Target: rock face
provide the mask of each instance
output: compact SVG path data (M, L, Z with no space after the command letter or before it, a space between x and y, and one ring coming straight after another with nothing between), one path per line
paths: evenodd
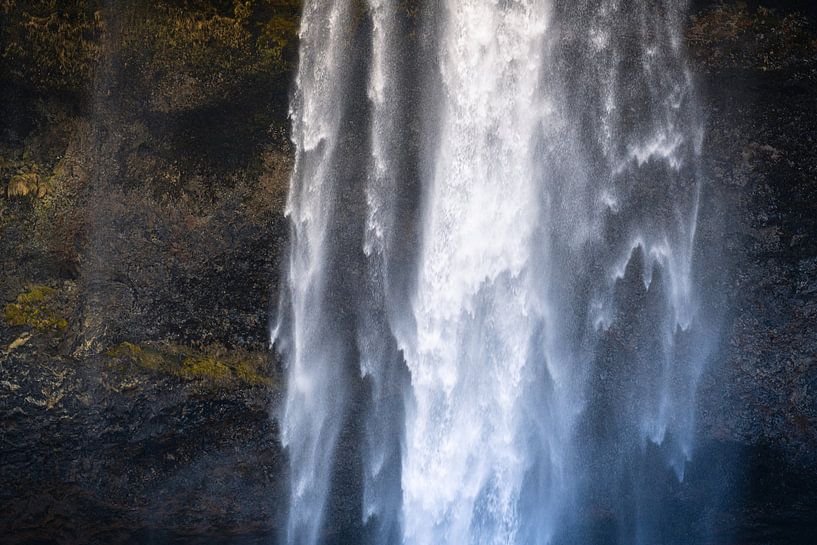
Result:
M152 542L178 534L211 538L267 532L277 519L280 507L273 499L279 495L281 462L268 409L270 400L268 387L239 381L227 383L206 377L188 381L105 355L79 360L50 355L58 350L56 335L40 334L5 355L0 371L0 408L3 424L3 462L0 469L2 511L0 521L6 543L97 543Z
M0 281L0 503L0 531L4 543L152 543L175 539L232 542L236 535L252 540L268 534L280 518L281 454L269 411L278 393L277 372L267 350L269 312L273 305L286 227L282 214L291 161L285 130L286 99L297 21L298 2L134 2L121 9L109 9L108 3L81 0L61 2L3 2L0 161L0 259L3 271Z
M299 4L295 1L133 3L119 12L91 0L66 1L57 12L50 1L2 2L3 80L0 84L0 263L0 420L0 534L4 543L267 542L281 519L282 457L270 413L278 394L278 371L267 350L269 313L274 304L287 233L283 210L291 161L285 114ZM701 456L690 470L691 487L723 471L727 484L717 537L723 543L807 543L817 532L817 256L817 19L794 15L795 2L767 2L765 8L696 2L687 33L708 125L702 165L709 182L703 200L700 229L703 250L722 257L722 270L705 272L722 313L716 361L705 376L700 393Z
M813 19L769 10L722 6L699 14L692 22L689 31L692 53L697 62L708 123L703 165L709 181L700 230L710 250L722 256L723 271L703 271L707 275L717 275L723 315L720 334L723 344L701 390L701 436L741 453L733 467L737 481L732 489L733 515L744 527L734 529L743 543L809 543L817 533L817 354L817 330L812 325L817 315L817 297L815 291L817 252L813 234L817 232L817 47Z

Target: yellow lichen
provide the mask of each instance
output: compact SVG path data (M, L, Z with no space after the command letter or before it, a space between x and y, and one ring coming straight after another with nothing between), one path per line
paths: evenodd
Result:
M54 308L53 301L57 291L49 286L39 285L30 285L25 292L18 295L14 303L7 304L4 309L4 319L11 326L29 326L41 330L50 329L65 330L68 326L68 320Z

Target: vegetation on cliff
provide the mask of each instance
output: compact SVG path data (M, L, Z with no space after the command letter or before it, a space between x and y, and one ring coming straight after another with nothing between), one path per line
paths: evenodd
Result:
M57 290L51 287L42 285L30 285L25 292L19 294L14 302L8 304L4 307L3 316L7 323L12 326L29 326L39 330L53 329L64 330L68 328L68 319L62 315L53 303Z
M144 75L148 84L159 74L170 75L186 74L215 82L225 82L253 74L276 76L291 69L295 58L300 0L183 1L135 2L124 5L109 5L100 0L1 0L0 9L5 23L0 28L3 73L15 84L42 92L82 92L90 87L99 65L105 56L114 55L120 64L133 68L132 74Z
M218 344L207 345L199 350L172 343L149 343L141 345L125 341L109 349L105 354L111 358L111 365L134 363L146 369L173 375L186 380L201 380L217 385L233 384L251 386L269 386L273 384L273 380L266 371L267 359L264 353L255 353L239 349L229 350Z
M165 341L181 345L222 343L257 350L266 345L267 304L277 271L275 246L282 244L282 211L290 165L285 130L286 96L296 56L300 0L198 0L113 3L94 0L0 0L0 63L4 76L0 87L0 207L0 258L7 273L0 294L15 319L13 328L26 321L16 296L29 284L72 285L63 314L67 320L63 351L84 358L125 339L140 343ZM204 359L188 366L193 374L209 369L216 374L221 367ZM231 263L248 263L239 275L232 272Z
M101 54L101 37L104 25L101 14L102 2L97 0L74 0L63 2L51 0L2 0L0 8L4 21L0 28L0 42L2 46L2 64L4 76L10 78L16 83L41 91L77 91L92 79L95 66Z

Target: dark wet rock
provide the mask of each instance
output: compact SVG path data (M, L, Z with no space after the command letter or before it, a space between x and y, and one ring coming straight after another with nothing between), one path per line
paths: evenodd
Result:
M743 543L808 543L817 531L817 402L814 386L817 375L817 298L814 293L817 221L817 65L814 19L753 9L745 7L718 7L714 13L722 16L724 9L743 21L750 44L738 34L731 38L738 45L728 50L742 53L712 66L712 55L718 55L717 44L697 58L708 122L704 169L709 175L710 220L718 235L709 239L724 264L718 291L722 294L721 348L702 385L700 418L703 436L727 444L741 453L735 474L743 478L735 485L732 524L745 525L735 531ZM756 35L755 25L763 26L765 36Z
M213 12L206 1L188 9L160 2L156 17L141 19L135 13L149 3L131 3L124 11L107 11L98 2L66 2L57 9L59 24L50 35L40 26L54 3L33 1L3 13L2 38L5 47L30 39L43 46L28 50L4 48L0 145L0 385L0 505L2 543L149 543L183 537L186 542L268 538L283 513L281 451L270 412L279 388L267 348L268 326L286 231L282 212L291 161L284 130L289 67L285 44L268 42L280 28L264 26L274 18L282 25L296 15L298 2L278 2L270 12L263 2L241 2L250 12ZM171 30L192 25L187 44L169 44ZM221 27L244 37L234 52L227 32L208 38ZM171 63L185 62L185 70L171 70ZM77 54L59 57L60 46ZM219 58L218 74L210 61ZM173 48L188 48L182 57Z
M41 334L7 353L0 366L0 413L3 423L0 502L4 505L0 518L5 543L133 543L134 536L173 531L193 537L235 533L243 534L268 533L280 516L281 460L275 430L268 413L271 391L266 385L214 382L205 378L187 380L133 363L122 367L106 355L78 360L52 355L58 338Z

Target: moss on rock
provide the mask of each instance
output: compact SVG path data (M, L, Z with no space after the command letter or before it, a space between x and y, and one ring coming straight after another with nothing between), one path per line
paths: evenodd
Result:
M293 57L287 54L288 48L294 43L298 30L298 19L292 16L275 15L271 19L261 26L261 30L256 45L262 64L275 67L280 70L288 70L293 68Z
M136 84L146 98L150 110L166 113L189 111L222 101L228 96L246 88L249 82L265 81L266 86L274 87L278 77L294 69L300 2L262 1L238 1L226 3L204 2L186 3L156 2L145 8L134 9L123 28L118 47L126 70L125 79Z
M128 75L138 77L149 91L158 84L158 93L168 100L173 93L197 93L215 96L236 79L261 74L276 75L293 69L301 0L169 1L127 3L123 6L107 7L101 0L0 0L0 67L10 83L43 93L67 92L79 95L89 90L100 65L107 58L114 58L129 69Z
M273 384L272 378L264 371L266 359L264 354L238 350L228 350L218 345L210 345L200 350L170 343L152 343L138 344L125 341L109 349L105 354L116 362L131 362L147 369L175 376L185 380L205 382L218 385L241 384L253 386L269 386Z
M37 173L31 172L29 173L19 174L11 177L8 184L6 193L9 198L22 197L33 195L40 197L44 196L46 192L44 183L42 185L40 177Z
M0 14L4 19L0 29L0 38L3 47L0 57L4 66L4 75L25 86L41 91L81 91L91 80L101 52L100 36L103 30L101 3L95 0L74 0L63 2L51 0L0 0Z
M7 304L4 309L4 319L10 326L28 326L40 330L65 330L69 327L67 318L61 315L54 304L57 290L51 287L43 285L30 285L25 292L18 295L14 303Z

